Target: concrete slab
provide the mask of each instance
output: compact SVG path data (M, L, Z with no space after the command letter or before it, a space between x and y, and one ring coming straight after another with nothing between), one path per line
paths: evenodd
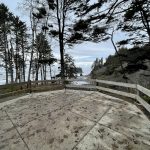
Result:
M13 128L13 125L6 114L5 111L0 110L0 135L5 133L6 132L7 132Z
M29 123L23 127L18 129L20 130L19 131L28 145L30 149L37 150L64 150L71 150L76 143L77 142L83 137L93 125L94 123L80 116L78 116L64 109L56 112L52 112L51 115L47 115L42 118L40 118Z
M12 103L5 108L12 119L16 125L17 126L22 126L31 121L55 110L60 109L60 107L62 107L66 105L68 105L78 100L84 96L86 96L87 92L82 92L82 94L77 94L76 95L77 91L68 91L66 92L62 90L63 91L53 92L45 92L41 94L35 93L37 94L31 94L24 98L22 99L21 97L20 101L15 101L15 103Z
M9 131L4 133L5 134L0 134L0 149L3 150L28 150L28 149L25 144L20 137L17 132L14 128L10 128L12 129L10 130Z
M71 110L71 111L75 113L83 116L89 119L90 120L94 121L98 121L103 115L109 107L108 105L104 105L102 102L94 100L91 100L90 96L85 98L84 98L80 101L74 105L73 106Z
M15 106L18 104L15 103L10 105L10 108L8 105L8 108L6 110L9 115L16 125L17 126L23 126L29 122L35 119L41 117L39 116L44 116L44 115L53 111L59 109L59 105L58 107L55 103L51 102L48 103L47 101L44 101L46 100L40 101L43 99L39 99L37 98L34 102L34 100L29 102L28 105L23 105L19 107Z
M71 104L81 99L82 98L87 96L91 94L92 92L83 91L69 90L63 90L65 91L60 91L57 93L55 92L47 94L45 92L45 95L41 94L43 95L38 95L35 97L36 101L38 97L39 100L40 98L48 103L50 102L50 103L52 102L56 104L61 107L65 107L63 106Z
M0 104L0 149L9 150L23 149L34 150L69 150L73 149L88 150L95 150L100 149L104 150L119 149L128 150L132 149L139 150L150 150L150 122L141 110L140 110L134 105L117 98L97 92L90 91L62 90L57 91L37 93L30 94L21 98L13 100L9 103Z
M99 123L106 126L123 134L127 136L137 140L137 141L142 142L148 145L149 145L149 149L150 147L150 122L146 116L144 115L142 111L138 109L135 105L128 103L128 105L118 108L114 108L110 109L108 113L99 121Z
M103 126L97 124L84 138L78 145L76 148L73 149L78 150L148 150L150 149L149 145L144 144L135 140L129 138L123 135L122 134L110 129Z
M124 101L121 99L107 95L99 92L95 92L95 93L90 96L92 96L92 100L96 100L99 101L105 105L107 105L112 106L117 108L118 107L123 106L121 105L126 105L129 103L125 101Z

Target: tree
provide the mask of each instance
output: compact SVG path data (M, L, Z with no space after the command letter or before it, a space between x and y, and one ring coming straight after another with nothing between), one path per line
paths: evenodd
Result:
M147 67L144 62L148 60L150 60L150 51L149 53L150 47L147 45L146 45L142 47L136 47L138 46L129 49L125 48L121 48L120 47L119 52L121 55L121 61L123 61L125 66L124 67L124 71L129 74L132 73L133 73L139 70L146 70L147 68ZM119 59L117 54L116 54L112 56L111 55L107 58L106 63L103 65L108 68L107 69L108 74L112 74L113 73L115 69L119 67Z
M1 39L0 43L1 49L1 57L2 57L5 64L4 67L5 67L6 77L6 84L8 84L8 41L7 37L8 39L9 29L9 16L10 14L8 9L2 2L0 5L0 35Z
M58 61L53 57L52 52L52 50L47 40L45 35L43 33L39 33L36 37L36 42L35 40L36 48L36 55L37 53L36 58L36 79L34 80L38 80L38 72L40 67L42 68L41 71L42 71L42 75L44 75L44 80L46 80L47 65L49 65L50 69L50 75L51 73L51 66L54 62Z
M28 49L29 48L28 45L29 38L27 32L27 28L25 23L21 21L19 17L13 15L4 4L0 4L0 35L1 39L0 44L0 56L2 59L4 63L4 66L6 74L6 84L8 84L9 78L9 74L10 76L10 80L12 84L14 81L14 76L16 77L15 81L17 82L19 81L20 82L25 81L26 71L26 62L25 55L27 55ZM15 71L17 73L14 75Z
M116 26L118 30L121 30L126 32L129 33L129 37L122 43L128 44L131 40L131 44L141 44L150 43L150 0L129 0L131 1L124 0L120 0L108 1L100 0L96 3L92 3L92 0L89 0L83 8L84 11L80 12L82 16L87 16L86 21L91 24L101 22L102 25L109 25L113 23L114 28Z
M126 29L134 34L134 36L138 37L136 38L128 38L126 42L125 40L120 42L119 44L127 42L131 40L132 40L137 44L137 40L135 39L140 38L145 36L143 30L144 29L149 37L149 16L149 2L144 0L138 1L139 0L133 1L125 1L121 0L109 1L105 1L101 0L97 2L99 3L90 4L89 1L84 5L82 9L84 11L79 10L79 16L82 16L82 19L77 22L74 26L74 32L70 38L69 37L69 42L71 41L72 43L76 42L87 41L101 42L110 39L117 55L119 56L120 65L122 69L123 78L127 81L127 77L125 73L118 49L115 42L114 41L114 34L116 30L120 30L120 29L124 30L127 27ZM132 8L132 15L133 17L128 13ZM140 27L137 27L138 23L142 23ZM141 37L139 36L139 32L140 30ZM134 25L136 21L137 25L134 26ZM124 25L125 20L126 21L126 25ZM126 4L129 7L125 7ZM128 28L131 27L130 31ZM121 17L123 17L123 21ZM85 33L86 30L86 35Z
M35 43L35 39L37 31L37 27L38 21L35 17L34 15L33 17L33 14L34 6L36 2L32 0L31 1L27 1L27 3L30 5L27 5L27 9L31 10L30 11L30 18L31 32L31 50L30 61L29 68L28 77L28 81L30 81L30 77L31 71L33 60L34 51Z
M78 0L55 0L57 1L52 0L48 0L44 1L45 0L39 0L38 3L39 5L40 3L40 7L37 8L37 12L32 14L34 17L40 20L41 19L45 19L45 23L43 24L42 29L45 33L50 29L50 35L54 38L59 42L60 57L61 67L61 75L62 79L64 79L65 69L64 59L64 55L66 40L70 31L69 31L71 24L72 26L73 21L74 20L70 19L75 17L74 12L75 9L82 4L82 2Z
M150 43L150 0L132 0L130 4L131 5L127 5L128 7L123 11L125 12L118 12L119 14L124 15L124 17L122 21L121 20L118 29L122 29L120 30L127 32L131 38L127 39L127 43L124 44L126 44L131 40L133 44L141 44Z
M28 41L28 37L26 24L23 22L21 22L20 29L20 34L19 32L20 40L21 44L20 42L21 47L22 61L22 70L23 80L25 83L26 77L25 79L26 75L26 70L25 72L26 64L25 57L25 53L28 52L28 46L29 48Z
M30 35L29 41L30 43L30 47L29 51L30 49L29 54L30 52L29 61L28 59L29 63L28 77L28 81L30 81L32 68L34 65L33 66L34 57L35 49L36 43L35 45L35 40L37 33L39 22L39 17L33 15L36 7L37 7L38 3L38 1L36 0L24 0L20 5L19 7L24 11L27 13L29 13L30 23L30 30L29 30L31 34Z
M96 58L96 59L93 63L91 67L93 71L94 70L100 69L103 65L103 58L100 59Z
M83 72L81 67L76 67L76 72L78 75L79 73L81 77L83 73Z
M11 31L12 29L13 39L12 39L14 46L15 44L15 53L14 55L16 75L16 83L18 79L20 83L22 81L26 82L25 81L25 50L26 50L28 45L27 38L27 28L25 23L21 21L19 17L13 16L12 19L12 27Z
M66 78L75 78L77 75L77 69L74 63L74 59L68 54L65 54L64 57L64 67L65 71L64 74ZM60 74L61 76L61 72L60 70Z
M64 67L65 73L65 77L70 78L71 78L75 77L76 71L76 69L73 58L68 54L65 54L64 57L65 62L64 60L64 65L65 69Z

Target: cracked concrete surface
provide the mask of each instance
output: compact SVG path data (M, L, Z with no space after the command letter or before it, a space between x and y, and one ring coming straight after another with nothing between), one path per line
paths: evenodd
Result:
M118 150L150 150L150 122L146 116L135 105L117 98L112 97L98 92L89 91L63 90L58 91L37 93L32 94L0 104L0 149L5 150Z

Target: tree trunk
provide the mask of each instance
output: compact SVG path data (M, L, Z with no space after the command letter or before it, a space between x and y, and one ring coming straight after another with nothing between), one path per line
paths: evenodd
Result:
M23 36L22 39L22 53L23 65L22 63L23 69L23 80L25 83L25 60L24 51L24 47Z
M44 81L45 79L45 65L42 65L43 77Z
M20 83L20 63L19 65L20 61L19 54L19 49L18 44L19 46L18 39L18 35L16 30L15 34L16 42L15 40L16 48L16 55L15 53L16 60L15 58L16 62L16 83L18 80L18 78Z
M10 41L10 48L11 46L10 51L10 69L11 73L10 71L11 77L11 83L15 82L14 81L13 72L13 63L14 51L11 40Z
M61 66L61 78L64 79L65 79L65 73L64 60L64 46L62 38L63 38L62 33L60 33L59 46L60 44L60 52Z
M120 64L123 74L123 78L125 79L126 83L128 83L128 80L126 74L125 74L122 62L120 58L120 56L116 46L115 45L114 41L113 40L113 32L114 32L113 30L111 37L111 41L115 50L116 54L118 55Z
M20 62L22 62L20 60L20 56L19 58L19 69L18 73L19 77L19 83L21 83L22 75L22 70Z
M50 79L52 79L52 72L51 65L49 65L50 69Z
M41 65L41 80L43 80L43 76L42 67Z
M38 63L39 57L38 53L37 51L37 56L36 69L36 75L35 80L38 81L38 77L39 69L39 61Z
M33 9L32 2L34 1L31 1L31 5L30 18L32 33L32 47L30 59L30 62L28 76L28 81L30 81L31 69L33 61L34 45L34 39L36 31L36 27L35 20L32 13L33 13Z
M56 0L57 12L57 19L59 31L59 42L60 54L61 68L61 77L64 81L65 78L64 73L65 70L63 69L65 69L64 64L64 43L63 43L64 41L63 37L64 29L64 25L65 24L64 21L65 23L64 13L62 17L63 17L63 22L61 19L60 14L59 16L60 11L59 4L60 4L58 0Z
M30 81L31 69L33 60L34 46L34 31L31 32L33 32L32 35L32 47L30 59L30 62L28 76L28 81Z
M4 51L5 59L5 66L6 80L6 84L8 84L8 60L7 47L7 38L6 31L6 27L4 25L4 35L5 43L4 41L5 46L4 44L5 48L5 53Z
M47 65L45 63L44 67L45 65L45 81L47 78Z
M39 69L39 63L37 61L36 68L36 73L35 80L38 81L38 77Z

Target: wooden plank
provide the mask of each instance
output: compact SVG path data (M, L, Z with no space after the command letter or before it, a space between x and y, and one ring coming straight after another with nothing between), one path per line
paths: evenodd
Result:
M76 88L81 89L87 89L92 90L90 89L96 90L97 89L96 86L93 86L89 85L91 86L78 85L66 85L66 88L74 88L78 89Z
M136 95L131 93L124 92L120 91L107 88L96 86L89 86L85 87L87 86L72 85L66 85L66 87L71 88L81 88L92 89L96 89L108 92L120 95L132 98L136 99Z
M0 88L4 88L8 86L16 86L20 85L21 86L27 84L29 82L22 82L20 83L12 83L0 85Z
M23 90L12 91L14 92L9 92L4 94L0 94L0 97L5 97L14 95L21 92L25 92L29 89L21 89Z
M95 83L96 80L92 79L88 80L90 79L66 79L66 81L72 82L76 81L77 82L86 82L86 84L96 85L96 81Z
M136 95L131 93L124 92L116 90L111 89L98 86L97 85L97 89L100 90L112 93L123 96L131 98L136 99Z
M66 79L66 81L71 81L69 82L78 81L82 81L91 82L95 82L97 80L93 79Z
M100 80L96 80L96 82L106 84L119 86L123 87L136 88L136 84L127 83L117 82L112 81Z
M149 112L150 112L150 105L144 100L139 96L137 94L137 98L136 98L139 103Z
M66 79L66 81L71 81L69 82L78 81L85 81L89 82L89 80L85 79Z
M31 83L35 83L48 82L53 82L62 81L60 80L40 80L36 81L31 81Z
M119 86L123 87L136 88L136 84L126 83L119 82L109 81L103 80L99 80L95 79L97 80L93 79L67 79L67 81L72 81L70 82L76 81L80 81L93 82L101 83L106 84Z
M150 97L150 90L142 86L138 85L137 84L137 89L141 92Z

